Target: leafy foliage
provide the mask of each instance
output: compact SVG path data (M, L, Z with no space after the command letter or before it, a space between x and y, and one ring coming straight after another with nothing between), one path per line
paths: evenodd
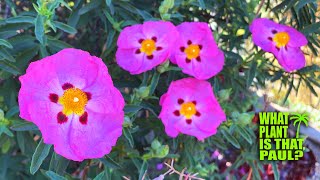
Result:
M267 0L260 1L256 0L243 1L239 0L134 0L130 1L124 0L60 0L6 1L1 4L0 39L0 110L0 179L35 179L31 174L38 178L63 179L91 178L96 179L120 179L125 176L134 179L151 179L159 176L165 172L165 168L156 168L159 164L175 159L175 169L181 171L186 167L188 173L199 173L198 177L209 179L229 177L237 179L241 176L233 171L247 164L250 168L255 179L260 179L259 172L265 173L263 165L268 163L257 160L257 138L255 132L258 126L252 122L255 112L262 109L255 94L250 91L251 87L262 88L269 82L281 81L282 86L288 87L288 91L283 101L284 103L292 90L298 91L302 81L317 96L316 87L320 87L319 66L313 64L293 73L286 73L274 63L275 59L252 44L248 27L251 21L258 16L257 10L268 16L272 15L274 19L297 28L307 36L309 43L305 51L306 55L318 56L320 45L319 34L320 24L317 15L317 0L298 1L294 0L275 1ZM107 66L117 88L121 90L126 101L125 114L126 114L123 134L111 153L103 158L83 161L82 163L72 162L54 153L51 147L42 143L40 132L36 126L19 118L19 110L17 102L19 87L18 75L24 74L29 63L55 53L60 50L69 47L80 48L102 58ZM116 41L120 32L124 27L150 20L160 20L160 19L172 21L175 25L185 21L202 21L210 23L215 38L226 57L224 69L219 75L209 80L220 102L228 117L227 121L221 125L217 134L200 143L195 138L183 135L175 139L169 138L165 133L162 125L158 118L160 108L158 104L160 96L165 92L172 81L186 76L178 68L167 62L153 70L133 77L118 67L115 61ZM232 166L220 166L221 161L210 157L215 150L219 150ZM275 180L280 178L276 163L272 163Z

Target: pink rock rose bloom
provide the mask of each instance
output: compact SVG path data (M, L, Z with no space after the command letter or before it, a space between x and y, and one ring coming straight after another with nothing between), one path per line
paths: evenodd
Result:
M162 107L159 117L162 121L165 127L165 130L168 135L172 137L176 137L180 133L195 136L198 140L202 140L216 133L218 127L222 122L226 120L226 116L219 104L214 95L213 90L209 82L202 80L198 80L194 78L186 78L184 79L178 80L171 83L167 92L162 96L160 100L160 104Z
M150 70L160 64L167 60L168 56L170 55L173 44L178 36L178 32L173 24L169 22L159 21L150 21L140 24L127 27L121 32L117 42L118 49L116 53L116 59L119 66L128 71L132 74L139 74L146 71Z
M284 25L276 23L268 19L264 18L260 18L253 20L250 26L250 30L252 34L253 42L263 50L272 53L277 59L280 65L283 67L285 71L289 72L303 68L306 64L305 56L304 55L300 48L301 46L305 46L308 42L305 36L294 28Z
M37 125L41 132L45 143L54 145L55 152L69 159L76 161L81 161L85 159L99 158L110 152L112 148L116 143L118 138L122 133L122 126L124 118L124 100L120 92L113 85L112 79L108 73L108 69L100 58L91 55L84 51L70 48L61 51L36 62L32 62L27 69L26 74L20 77L21 87L18 97L20 112L20 117Z
M171 55L171 62L178 65L182 69L183 73L193 76L198 79L203 80L208 79L219 73L223 69L224 61L224 55L222 51L218 49L218 47L214 39L211 31L207 23L199 22L185 22L177 26L177 29L180 34L175 46L174 45L175 50L173 55Z

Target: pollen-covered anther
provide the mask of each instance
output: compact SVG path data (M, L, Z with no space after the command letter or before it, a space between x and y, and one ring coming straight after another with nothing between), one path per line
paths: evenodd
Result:
M146 39L142 41L141 44L140 51L144 53L149 57L150 57L157 48L156 46L156 42L155 40L157 39Z
M185 118L189 119L196 114L197 110L196 109L196 105L192 102L187 102L185 103L184 103L181 105L180 114L184 116L185 116Z
M276 33L273 38L273 40L276 44L277 47L280 48L285 46L289 43L290 39L290 37L288 33L286 32L278 32L280 33Z
M71 89L67 89L61 97L60 97L58 102L63 106L63 108L62 113L68 116L69 115L73 113L80 116L85 112L85 107L88 101L91 97L91 95L88 96L88 93L84 92L81 90L77 88L69 88Z
M199 45L194 44L190 44L187 48L185 48L184 52L186 55L188 60L189 59L191 60L196 58L199 57L200 53L200 49L201 50L199 46Z

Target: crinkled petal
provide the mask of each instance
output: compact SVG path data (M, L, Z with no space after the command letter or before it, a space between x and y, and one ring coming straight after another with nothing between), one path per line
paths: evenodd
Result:
M293 48L290 47L286 48L281 48L277 56L276 56L280 65L288 72L301 69L301 68L305 67L306 63L305 57L303 53L300 48Z
M252 34L252 38L254 43L258 46L265 51L270 52L274 52L273 50L274 44L272 40L272 39L274 35L272 31L274 30L279 31L279 30L281 27L282 26L268 19L264 18L259 18L255 20L254 19L249 28Z
M300 32L294 28L287 26L284 27L284 28L287 33L289 34L290 38L289 43L288 41L288 46L293 47L299 47L304 46L308 44L308 41L306 37Z
M121 136L122 132L122 125L124 117L124 112L116 112L109 114L104 114L96 113L91 111L87 111L88 115L88 122L85 126L79 122L78 118L75 117L72 122L72 126L70 126L69 133L68 137L70 138L70 146L73 151L77 156L81 158L81 160L86 159L100 158L109 153L114 145L116 144L117 139Z
M201 44L204 38L210 38L210 34L212 39L209 40L213 40L212 33L207 23L201 22L184 22L177 26L177 29L180 34L181 41L184 42L184 45L187 45L187 41L190 40L191 40L193 44Z
M198 62L194 60L192 61L193 69L193 73L192 75L198 79L203 80L208 79L214 76L220 72L223 68L224 64L224 55L222 51L220 50L218 50L218 54L216 56L212 56L205 54L201 55L201 62Z
M95 59L87 52L81 50L70 48L69 49L65 49L52 56L52 57L56 62L54 63L57 76L58 76L61 86L66 83L70 83L76 87L81 89L87 86L90 86L95 80L97 76L98 69L98 65L95 63ZM63 59L63 63L59 63L57 62L62 60L60 59Z
M116 53L116 57L118 65L123 68L123 69L128 71L132 74L139 74L138 72L140 71L141 67L143 64L144 57L145 55L143 53L137 54L134 52L137 50L133 49L118 49Z
M141 39L145 39L147 37L143 34L142 29L142 25L138 24L138 25L129 26L123 29L120 34L118 38L117 44L118 48L123 49L135 49L140 48L141 44L140 46L139 40Z

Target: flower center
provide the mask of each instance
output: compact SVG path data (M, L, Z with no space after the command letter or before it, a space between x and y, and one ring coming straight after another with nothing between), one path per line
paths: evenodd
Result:
M287 45L290 39L290 37L288 33L286 32L278 32L280 33L276 33L273 38L273 41L277 44L275 45L279 48Z
M58 102L63 106L63 108L62 112L67 116L73 113L74 113L80 116L85 112L85 105L87 104L88 100L86 93L81 90L77 88L68 88L70 89L65 90L63 95L60 97Z
M190 60L198 57L200 53L200 49L199 45L196 45L192 44L188 46L185 50L186 51L184 51L187 56L188 60L189 58Z
M195 104L191 102L186 102L188 103L184 103L181 105L180 114L183 115L188 119L189 119L198 112L196 110Z
M146 39L142 41L140 51L145 53L145 54L149 56L153 54L153 53L156 49L156 44L154 40L150 39Z

